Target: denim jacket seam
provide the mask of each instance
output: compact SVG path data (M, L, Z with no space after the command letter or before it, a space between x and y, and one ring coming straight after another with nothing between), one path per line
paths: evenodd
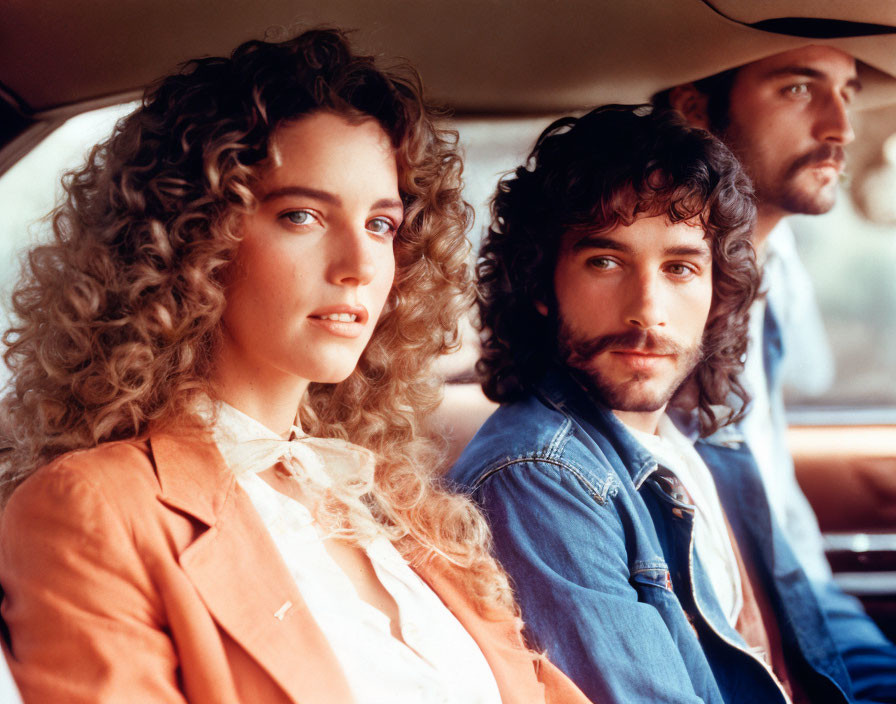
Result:
M636 560L631 568L630 573L633 575L640 573L661 570L668 571L668 563L662 560L647 560L649 561Z
M544 453L546 457L556 457L562 454L571 436L571 431L573 423L571 417L565 416L564 420L552 438Z
M515 464L533 464L542 463L552 465L569 472L581 482L590 496L600 505L606 505L611 497L618 493L618 485L611 472L599 486L585 476L584 471L569 460L563 461L558 460L546 454L545 456L534 455L515 458L509 458L485 471L475 482L472 487L475 491L490 477Z

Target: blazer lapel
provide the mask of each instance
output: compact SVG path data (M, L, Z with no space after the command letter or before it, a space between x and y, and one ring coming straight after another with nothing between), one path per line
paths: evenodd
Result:
M168 506L191 515L210 527L180 554L180 565L194 585L216 622L259 663L293 700L305 704L329 704L353 701L347 683L332 649L310 613L265 526L212 443L201 438L157 435L149 439L162 490L160 500ZM300 667L309 674L300 676L296 672Z
M544 685L535 677L535 661L533 655L525 646L519 630L520 622L509 614L498 611L488 614L481 614L471 602L467 592L459 584L452 567L447 565L439 558L435 558L430 562L415 570L428 584L478 644L492 671L504 704L528 704L545 700ZM569 698L569 702L588 701L583 698Z

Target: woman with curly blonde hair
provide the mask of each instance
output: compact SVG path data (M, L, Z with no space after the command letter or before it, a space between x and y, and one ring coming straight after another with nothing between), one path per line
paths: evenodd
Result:
M67 180L67 197L53 214L54 241L33 250L13 300L18 323L5 336L15 385L5 400L8 449L3 459L4 509L0 526L0 561L6 653L25 702L491 702L586 701L560 672L525 648L507 578L489 555L489 533L468 499L441 491L431 473L437 457L421 433L421 418L436 406L440 389L429 373L431 361L457 343L456 319L468 299L467 246L468 207L461 198L461 164L452 135L435 126L412 68L380 69L370 57L354 56L340 32L319 29L282 43L248 42L227 58L197 59L161 82Z

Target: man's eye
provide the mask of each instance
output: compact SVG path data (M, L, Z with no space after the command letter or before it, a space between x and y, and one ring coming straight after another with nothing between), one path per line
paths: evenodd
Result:
M788 86L783 90L788 96L797 97L807 96L810 91L809 85L805 83L800 83Z
M688 277L696 273L693 268L685 264L680 264L676 263L674 264L670 264L666 267L666 271L672 275L681 278Z
M295 225L310 225L318 219L310 212L306 210L296 210L285 213L280 217Z
M601 270L607 270L612 269L618 266L617 262L607 257L594 257L588 260L588 265L593 268Z
M377 217L369 221L367 225L368 230L374 234L391 237L395 235L397 229L394 223L389 218Z

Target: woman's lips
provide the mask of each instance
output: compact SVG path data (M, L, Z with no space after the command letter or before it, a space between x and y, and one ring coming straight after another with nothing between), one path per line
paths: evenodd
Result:
M369 316L367 310L363 306L355 305L340 304L317 309L307 317L312 325L323 329L339 337L355 338L361 335L365 328Z

